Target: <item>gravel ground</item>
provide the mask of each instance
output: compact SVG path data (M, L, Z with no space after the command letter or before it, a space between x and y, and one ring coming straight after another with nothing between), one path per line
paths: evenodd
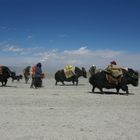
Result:
M88 80L83 78L79 79L79 86L74 86L70 83L66 83L66 86L60 86L62 85L55 86L55 82L52 78L43 80L43 88L37 89L30 89L30 83L25 85L24 80L19 82L15 81L13 84L9 78L7 87L0 87L0 140L140 140L140 87L135 87L129 86L130 96L122 95L116 95L113 90L109 90L108 94L103 95L98 93L91 93L91 86L88 82Z

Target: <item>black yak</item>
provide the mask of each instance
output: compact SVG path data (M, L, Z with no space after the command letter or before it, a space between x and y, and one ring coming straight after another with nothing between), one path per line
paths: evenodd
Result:
M14 80L21 81L19 80L24 78L23 77L20 73L20 75L16 75L16 72L14 72L16 71L12 72L13 76L12 78L12 82L14 82Z
M127 96L129 94L128 87L127 85L130 84L134 86L138 86L138 81L139 79L138 72L133 70L133 69L128 68L128 70L123 72L123 76L121 80L118 84L109 83L109 82L106 77L106 72L104 71L97 73L93 75L89 78L89 82L92 86L92 92L94 92L95 88L98 88L102 94L103 92L104 94L103 89L103 88L112 89L110 88L115 88L117 91L118 94L120 89L121 89L126 92Z
M60 82L64 85L65 85L64 82L65 81L69 82L72 81L73 85L74 85L76 81L76 85L78 85L78 79L80 76L84 76L82 77L87 78L87 73L84 67L81 68L83 69L81 69L77 67L75 67L74 75L72 77L68 78L67 79L64 71L64 69L59 70L55 73L55 77L56 83L55 84L56 86L58 82Z
M2 86L6 86L8 79L9 78L11 77L12 79L14 76L10 69L6 66L0 66L0 81L2 84Z
M30 72L31 66L27 66L23 71L23 73L25 80L26 85L27 84L29 80L30 76Z

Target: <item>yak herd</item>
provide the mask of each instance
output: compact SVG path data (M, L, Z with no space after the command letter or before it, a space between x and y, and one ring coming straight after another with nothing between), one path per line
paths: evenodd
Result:
M91 67L88 72L86 71L84 67L83 67L80 69L79 67L75 67L74 74L70 77L68 78L66 77L64 69L61 69L55 72L57 73L54 74L55 82L56 80L55 85L58 85L58 82L61 82L63 86L65 81L74 83L72 84L74 85L78 85L78 81L79 77L83 76L85 78L89 77L88 78L89 83L92 87L92 91L93 93L95 92L95 88L98 88L100 91L100 93L104 93L103 88L110 89L116 89L116 93L119 94L119 90L121 89L126 92L127 96L129 94L128 85L130 84L134 86L138 86L139 79L139 75L138 72L130 68L123 72L123 75L121 79L117 84L115 83L110 83L107 78L107 72L104 70L100 70L102 71L95 72L95 68ZM18 81L24 77L25 79L25 83L27 83L29 79L30 75L29 71L30 67L29 65L27 72L24 68L23 75L24 76L20 75L16 75L16 73L11 71L7 66L0 66L0 81L2 85L1 87L6 85L9 78L12 78L12 81L16 80ZM89 76L86 75L90 74L89 75Z

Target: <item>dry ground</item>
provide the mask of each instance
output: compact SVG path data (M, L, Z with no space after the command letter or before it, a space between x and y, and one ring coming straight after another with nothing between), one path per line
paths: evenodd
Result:
M55 82L54 79L47 79L43 81L44 88L38 89L30 89L30 84L24 84L24 81L17 82L11 83L10 78L8 82L7 87L0 87L0 140L140 140L140 87L136 87L128 86L131 93L129 96L121 95L116 95L111 92L105 95L99 94L97 93L93 94L89 91L91 91L91 86L88 82L88 79L79 78L79 86L73 86L69 82L67 86L54 86Z

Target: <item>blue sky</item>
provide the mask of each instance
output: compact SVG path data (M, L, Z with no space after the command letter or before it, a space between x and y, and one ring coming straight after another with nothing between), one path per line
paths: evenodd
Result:
M0 64L7 65L31 65L40 61L47 67L63 66L67 64L71 64L88 67L94 64L100 67L104 67L112 60L116 60L121 65L138 69L140 69L140 64L135 63L140 59L140 0L0 0Z

